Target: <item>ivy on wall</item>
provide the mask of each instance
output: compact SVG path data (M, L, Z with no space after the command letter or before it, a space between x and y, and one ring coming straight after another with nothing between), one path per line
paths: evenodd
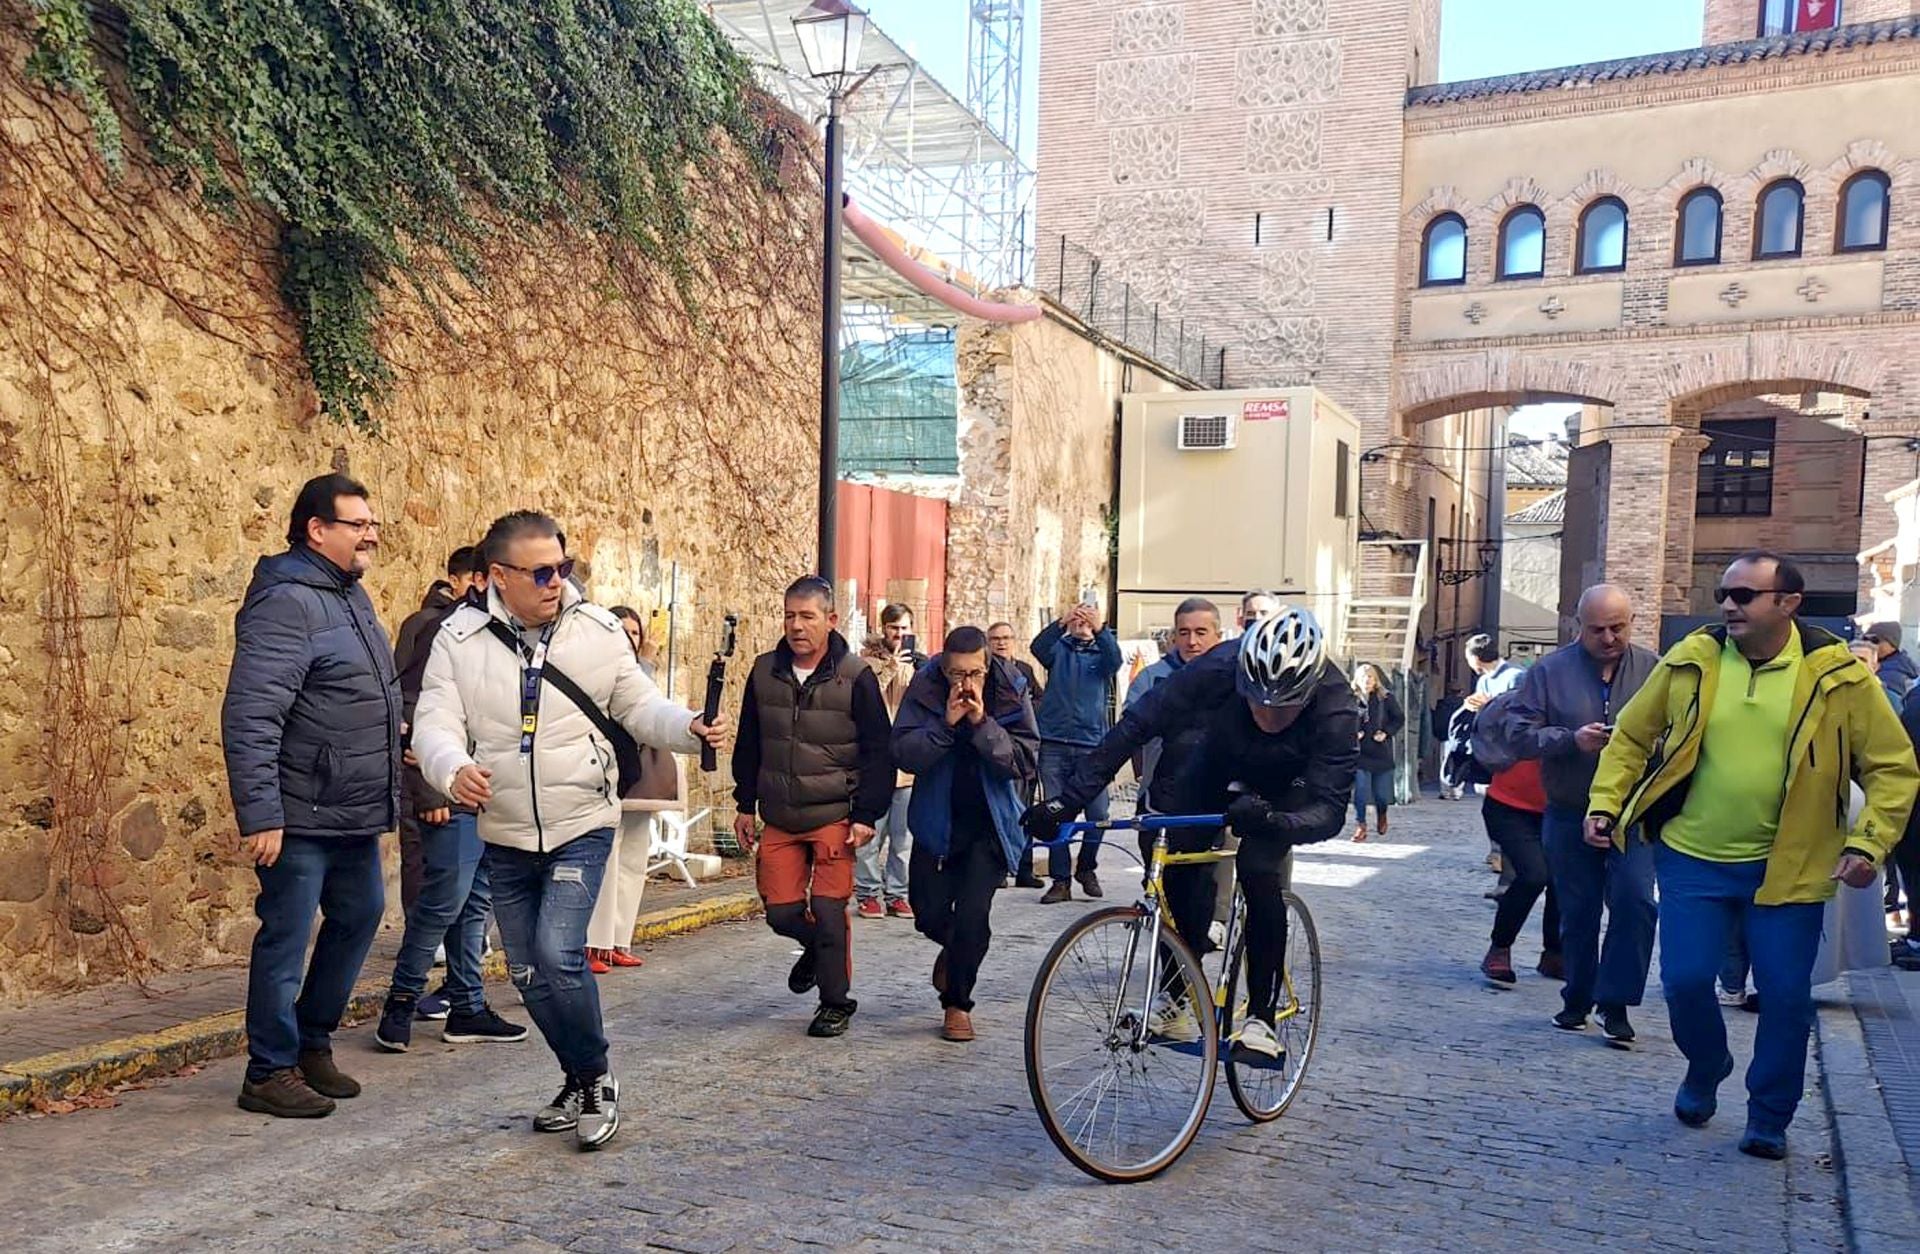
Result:
M108 73L116 60L125 64L126 104L154 159L219 206L247 197L281 220L285 298L295 314L322 409L337 419L370 429L391 375L373 332L384 288L399 277L424 294L440 261L478 284L477 250L489 230L477 208L527 222L560 221L595 232L620 250L668 267L689 298L697 171L715 171L729 140L771 181L749 67L692 0L116 0L30 0L35 45L28 67L35 78L75 95L89 111L104 160L117 167L126 159Z

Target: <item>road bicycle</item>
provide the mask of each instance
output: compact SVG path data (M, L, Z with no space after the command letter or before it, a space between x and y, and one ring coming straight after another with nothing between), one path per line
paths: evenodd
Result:
M1281 1051L1272 1058L1237 1043L1248 1012L1244 894L1234 870L1235 849L1169 852L1168 831L1224 827L1224 817L1147 815L1129 819L1067 824L1060 835L1068 843L1082 833L1132 830L1155 833L1144 871L1144 896L1136 904L1096 910L1067 927L1043 960L1030 993L1025 1030L1025 1058L1030 1091L1042 1123L1061 1152L1080 1169L1106 1182L1136 1182L1153 1178L1176 1161L1196 1137L1207 1112L1222 1059L1230 1092L1239 1108L1254 1122L1271 1122L1285 1112L1300 1090L1317 1040L1320 1022L1321 958L1317 932L1304 902L1286 890L1287 937L1273 1026ZM1231 902L1219 941L1221 980L1213 985L1190 944L1174 931L1162 880L1166 867L1220 864L1229 867Z

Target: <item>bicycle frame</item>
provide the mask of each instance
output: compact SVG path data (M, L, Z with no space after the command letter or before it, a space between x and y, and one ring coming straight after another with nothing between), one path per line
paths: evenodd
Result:
M1167 845L1167 831L1226 827L1225 815L1141 815L1133 818L1101 821L1077 821L1062 826L1059 839L1069 843L1080 833L1122 831L1156 832L1149 859L1143 867L1144 899L1139 903L1147 921L1148 967L1144 985L1146 1001L1133 1025L1130 1047L1136 1050L1144 1047L1151 1020L1153 999L1158 989L1160 958L1159 936L1165 916L1171 912L1162 881L1165 867L1233 862L1237 851L1223 848L1185 853L1169 852ZM1222 952L1231 953L1241 913L1237 909L1230 912ZM1122 998L1131 978L1136 947L1127 954L1118 986ZM1209 986L1207 991L1214 1002L1216 1013L1224 1008L1225 989ZM1113 1008L1114 1023L1120 1023L1125 1007L1117 1003Z
M1171 912L1161 878L1168 866L1227 864L1237 881L1236 850L1223 848L1184 853L1170 852L1167 847L1167 831L1227 827L1225 815L1142 815L1131 818L1100 821L1079 820L1061 826L1059 840L1070 843L1082 833L1122 831L1157 832L1148 860L1143 866L1143 889L1146 895L1139 905L1147 917L1149 949L1146 994L1148 1000L1133 1028L1132 1048L1144 1045L1160 971L1159 935L1164 916ZM1292 973L1283 963L1280 974L1285 1006L1274 1007L1276 1024L1298 1014L1301 1008L1292 981ZM1231 955L1242 924L1243 906L1236 895L1219 949L1222 954ZM1225 979L1217 986L1208 984L1217 1017L1225 1012L1231 983ZM1124 991L1131 976L1134 954L1130 952L1122 969L1119 987ZM1114 1006L1115 1022L1119 1022L1124 1006Z

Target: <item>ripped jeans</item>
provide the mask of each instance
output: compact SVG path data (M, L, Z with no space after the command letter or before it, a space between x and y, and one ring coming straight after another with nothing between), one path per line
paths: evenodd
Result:
M494 913L512 978L529 1013L567 1075L589 1082L607 1073L607 1050L596 980L589 974L585 952L587 931L611 849L613 828L592 830L545 853L488 845L484 861L492 887Z

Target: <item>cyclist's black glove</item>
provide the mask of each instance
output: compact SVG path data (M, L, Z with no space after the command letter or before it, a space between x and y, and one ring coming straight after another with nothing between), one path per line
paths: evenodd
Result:
M1028 808L1021 816L1021 824L1032 843L1042 845L1049 844L1058 838L1060 828L1077 817L1077 808L1058 798L1053 798L1038 803Z
M1281 815L1264 799L1251 793L1244 793L1235 798L1224 813L1229 827L1240 838L1278 839L1287 840L1287 834L1280 822Z

